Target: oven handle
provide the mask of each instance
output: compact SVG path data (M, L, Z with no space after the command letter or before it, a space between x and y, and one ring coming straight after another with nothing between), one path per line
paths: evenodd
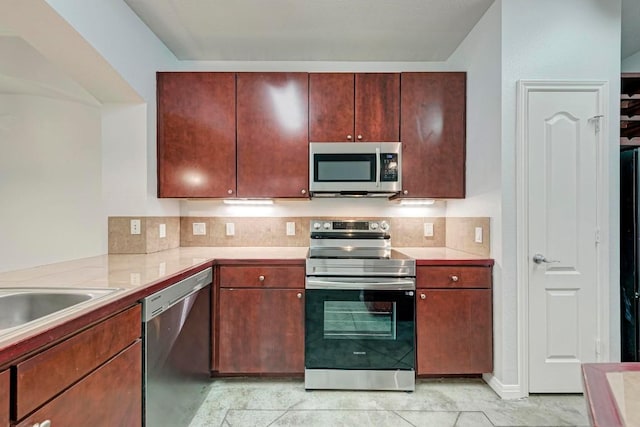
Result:
M350 277L352 278L331 278L330 280L307 277L305 287L307 289L334 289L357 290L415 290L415 279L411 278L399 279L386 279L364 278Z

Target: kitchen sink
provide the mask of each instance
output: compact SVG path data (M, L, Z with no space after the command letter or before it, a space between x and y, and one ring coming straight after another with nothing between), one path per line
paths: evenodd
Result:
M40 320L49 319L58 314L67 313L75 308L79 309L90 302L108 295L119 289L94 289L60 288L22 288L20 289L0 289L0 336L21 327L32 324Z

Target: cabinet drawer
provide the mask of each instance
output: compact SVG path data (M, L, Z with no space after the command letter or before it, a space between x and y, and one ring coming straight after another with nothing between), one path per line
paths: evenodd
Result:
M5 427L9 426L9 388L10 384L9 379L9 371L7 370L0 373L0 427Z
M221 266L219 272L220 276L220 287L276 288L304 288L305 272L304 266Z
M490 267L478 266L420 266L417 268L416 281L416 288L491 288L492 279L491 274L492 269Z
M49 419L52 426L78 427L93 426L127 426L136 427L142 424L142 378L141 374L142 362L142 343L138 339L135 343L60 395L20 422L16 427L29 427Z
M127 347L141 336L141 311L139 305L114 316L20 363L16 367L17 378L16 383L16 418L20 419L76 382Z

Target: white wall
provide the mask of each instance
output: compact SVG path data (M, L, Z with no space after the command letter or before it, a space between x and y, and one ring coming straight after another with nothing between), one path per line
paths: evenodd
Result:
M100 108L76 102L40 96L0 93L0 190L0 272L100 254L106 252L106 222L102 200L101 173Z
M156 71L175 66L177 59L123 1L84 0L80 2L64 0L45 0L107 60L138 93L145 101L146 116L142 122L139 115L140 109L121 108L116 114L113 104L105 108L105 123L103 127L104 170L112 171L105 176L105 191L108 197L117 196L107 201L108 215L179 215L179 204L176 200L157 199L156 134L156 92L155 75ZM136 178L128 185L122 186L125 177ZM144 186L139 186L141 175L144 179ZM135 165L135 170L124 168Z
M513 319L509 308L505 308L504 294L510 293L504 289L502 277L503 264L501 202L501 113L502 56L501 43L501 4L498 0L492 5L449 59L450 68L459 68L467 71L467 135L466 158L466 198L462 200L451 200L447 202L446 216L486 216L491 218L490 222L491 244L490 252L495 261L493 270L494 350L494 376L501 381L511 369L514 349L513 336L510 340L503 337L513 335L512 327Z
M621 72L633 72L637 73L640 72L640 51L626 58L622 62Z

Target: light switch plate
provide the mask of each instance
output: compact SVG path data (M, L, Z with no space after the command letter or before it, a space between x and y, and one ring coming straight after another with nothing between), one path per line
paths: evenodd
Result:
M166 238L166 224L159 224L159 238Z
M295 234L295 222L287 222L286 225L286 235L289 236L294 236Z
M225 224L226 234L228 236L234 236L235 234L235 228L234 223L227 223Z
M192 224L193 228L193 235L206 235L206 223L194 223Z
M433 223L424 223L424 236L427 237L433 237L434 235L434 228Z
M483 232L482 227L475 227L475 242L478 243L482 243L483 241Z

